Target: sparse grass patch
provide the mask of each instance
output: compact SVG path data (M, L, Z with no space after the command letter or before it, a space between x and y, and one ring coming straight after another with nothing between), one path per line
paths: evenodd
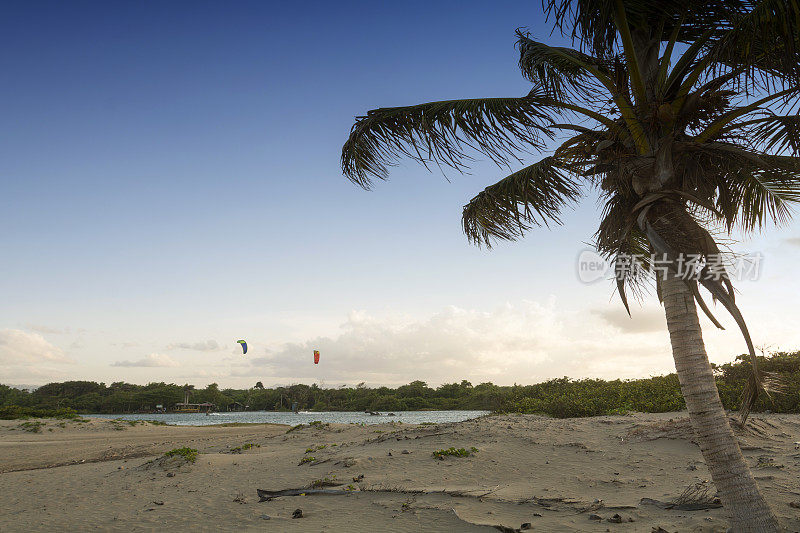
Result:
M336 476L335 474L330 477L326 477L322 479L318 479L311 482L308 488L320 488L330 486L338 486L342 484L336 481Z
M186 447L181 448L177 448L169 451L164 454L164 457L182 457L186 462L193 463L195 462L198 456L198 450L192 448Z
M40 433L42 428L45 424L40 421L25 421L17 426L25 431L35 433Z
M440 460L444 460L446 456L459 457L467 457L479 451L474 446L469 449L451 447L447 449L442 449L434 451L432 455L436 458Z
M237 447L231 448L230 453L236 454L237 453L241 453L244 451L246 451L256 447L260 448L260 444L248 443L238 446Z
M316 461L316 458L312 456L305 456L299 461L298 466Z

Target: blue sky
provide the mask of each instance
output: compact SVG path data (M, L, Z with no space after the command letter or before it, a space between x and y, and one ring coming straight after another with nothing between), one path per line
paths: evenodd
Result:
M233 386L304 381L402 383L412 379L529 382L560 375L634 376L669 371L671 362L660 310L651 300L631 323L620 322L611 284L581 285L575 277L575 259L596 228L598 209L591 198L565 216L565 227L533 232L526 240L487 251L469 246L460 229L461 207L476 193L509 172L479 161L470 175L430 173L411 162L401 162L387 182L366 193L344 180L338 167L339 153L355 117L372 108L462 97L523 95L530 87L517 71L514 30L522 25L543 39L550 33L537 2L434 2L395 3L265 2L19 2L6 4L0 27L0 110L0 219L3 260L0 264L0 335L1 383L30 384L66 379L212 382ZM791 349L800 345L800 336L777 318L793 311L781 298L799 286L788 274L799 250L796 226L744 245L743 250L764 250L768 275L757 285L742 283L745 316L752 304L757 341ZM744 347L733 332L709 332L712 360L729 360ZM251 341L251 359L235 355L238 337ZM322 346L327 365L307 366L314 348Z

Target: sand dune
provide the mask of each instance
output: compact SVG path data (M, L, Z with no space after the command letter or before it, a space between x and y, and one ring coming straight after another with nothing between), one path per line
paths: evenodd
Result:
M371 426L339 425L305 426L289 431L286 426L190 427L135 425L98 419L83 423L46 420L38 432L25 431L20 421L0 421L0 529L6 531L81 530L87 529L145 531L180 527L212 531L498 531L498 525L512 531L528 523L533 531L687 531L724 532L727 528L721 508L669 508L688 487L713 507L714 489L684 412L557 420L534 416L493 416L460 423L431 425L384 424ZM800 503L800 423L799 415L756 415L738 433L745 454L767 496L789 531L800 531ZM273 491L302 488L327 479L328 493L285 496L261 503L255 489ZM201 452L193 465L178 459L157 460L165 451L187 445ZM479 450L468 457L433 458L432 451L452 447ZM258 445L236 454L230 450L248 443ZM302 509L303 518L291 518L295 509Z

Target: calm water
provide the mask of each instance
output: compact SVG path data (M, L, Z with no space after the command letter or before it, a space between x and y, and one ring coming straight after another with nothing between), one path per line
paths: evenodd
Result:
M456 422L476 418L489 413L488 411L468 411L449 410L445 411L397 411L394 416L387 416L388 412L382 412L380 417L361 412L302 412L298 413L259 411L220 413L212 413L208 416L203 413L134 414L118 415L100 414L84 415L92 417L129 420L151 420L162 421L168 424L177 425L199 426L228 423L270 423L296 425L318 420L327 423L354 423L377 424L393 421L414 424L429 422L433 423Z

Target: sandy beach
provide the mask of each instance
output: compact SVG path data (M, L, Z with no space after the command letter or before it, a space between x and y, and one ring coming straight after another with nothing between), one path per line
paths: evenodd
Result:
M556 420L532 415L490 416L464 422L432 425L397 424L304 426L293 429L278 425L179 427L88 419L81 421L44 420L36 433L22 421L0 421L0 523L3 531L86 530L90 529L140 531L176 528L209 531L512 531L526 526L535 531L725 532L727 526L721 509L713 506L714 489L684 412ZM765 494L789 531L800 531L800 415L754 415L745 427L737 430L743 451ZM259 503L257 489L272 491L308 488L316 483L332 493L283 496ZM707 494L705 509L669 508L691 486ZM186 446L201 452L193 465L179 458L161 459L163 452ZM463 447L471 456L434 458L434 450ZM291 518L295 509L302 509L303 518Z

